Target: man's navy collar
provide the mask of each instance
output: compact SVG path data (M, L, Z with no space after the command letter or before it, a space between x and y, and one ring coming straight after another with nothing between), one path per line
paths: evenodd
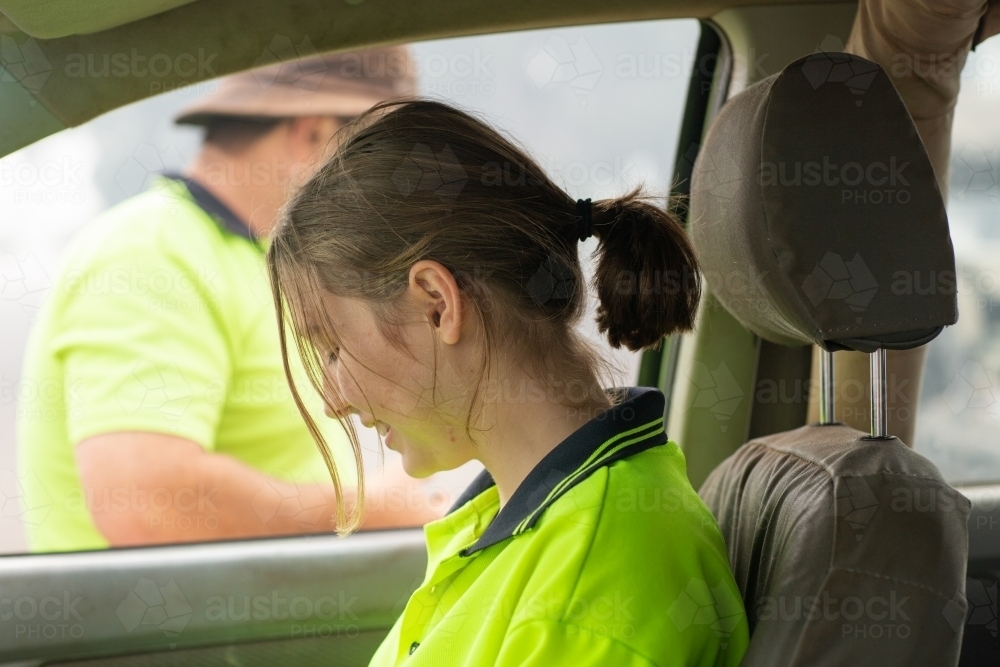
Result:
M225 204L195 180L180 174L172 172L167 172L162 175L169 179L182 182L195 202L201 208L223 228L236 235L257 243L257 239L252 233L247 224L241 219Z
M663 427L665 400L661 391L650 388L624 388L625 396L617 405L586 423L557 446L539 462L520 485L477 542L460 553L467 556L531 529L547 508L570 489L598 469L654 446L665 444L668 440ZM453 512L495 484L489 473L484 470L472 483L448 512Z

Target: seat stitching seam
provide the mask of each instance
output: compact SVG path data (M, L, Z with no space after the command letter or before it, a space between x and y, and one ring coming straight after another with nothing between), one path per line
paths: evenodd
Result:
M874 327L874 331L870 335L874 335L880 333L884 333L880 330L894 325L912 322L924 322L933 319L923 315L923 317L918 317L896 320L889 322L884 322ZM858 329L856 325L854 326L828 327L819 327L820 332L829 332Z
M824 470L833 478L837 477L832 472L830 467L826 464L805 458L795 452L778 449L758 441L751 441L747 444L751 444L769 451L784 455L791 456L805 463ZM904 476L934 482L943 486L953 487L945 481L929 476L911 473L892 471L879 471L872 474L875 475L881 474L881 475ZM872 475L849 475L849 477L857 477L870 476ZM840 475L839 477L847 477L847 475Z
M846 567L842 567L834 566L835 570L875 577L881 579L907 584L927 591L937 596L946 601L953 599L954 595L950 596L926 585L906 579L891 576L869 571Z

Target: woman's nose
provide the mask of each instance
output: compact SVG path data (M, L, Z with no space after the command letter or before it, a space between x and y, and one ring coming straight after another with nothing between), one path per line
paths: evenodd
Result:
M324 411L327 416L333 418L346 418L357 411L351 405L338 396L332 395L328 392L324 402L325 406Z
M330 374L328 369L326 369L323 376L324 410L325 414L331 418L348 418L354 411L351 406L345 399L341 391L339 391L335 380Z
M367 412L357 411L358 416L359 414L359 419L364 427L369 428L374 428L376 425L376 421L373 415Z

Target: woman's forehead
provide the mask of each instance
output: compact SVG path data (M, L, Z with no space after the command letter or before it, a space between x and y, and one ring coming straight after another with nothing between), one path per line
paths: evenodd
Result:
M303 317L304 333L312 339L319 340L325 337L337 337L358 328L365 321L366 311L358 299L334 295L329 293L323 293L303 304L302 313Z
M299 303L297 323L303 336L314 342L319 342L330 337L334 334L335 325L327 304L323 298L313 293L307 298L300 299Z

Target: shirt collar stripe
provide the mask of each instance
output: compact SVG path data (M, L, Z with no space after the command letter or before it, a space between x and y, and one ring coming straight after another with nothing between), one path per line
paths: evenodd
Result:
M522 521L515 530L515 534L521 533L526 525L533 522L533 517L550 504L570 486L574 485L579 476L591 468L592 464L599 467L601 461L611 456L620 449L627 446L664 432L662 425L663 417L637 428L624 432L605 442L578 468L555 486L539 507ZM621 439L641 431L647 431L651 428L656 428L651 432L643 434L620 443Z
M552 503L598 468L646 449L666 443L667 439L662 427L665 400L662 393L652 388L610 389L616 405L585 424L558 445L535 466L473 544L459 552L461 556L468 556L513 537L516 530L525 530L533 526ZM450 510L456 511L493 486L494 481L485 469ZM637 442L629 444L623 441L636 437Z
M611 458L618 452L632 445L665 433L661 419L646 425L646 427L660 425L656 430L619 443L605 453L596 461L586 463L569 476L554 489L538 508L522 521L515 530L513 534L520 534L535 524L539 515L560 496L580 479L602 466L603 462Z
M578 467L576 471L567 476L564 480L555 486L543 503L548 502L551 497L560 493L565 485L572 482L572 480L579 471L584 469L597 459L604 457L607 450L620 440L657 426L662 426L663 418L660 418L633 429L621 433L606 441L598 448L594 452L591 456ZM656 433L652 433L648 435L653 435Z
M174 172L164 172L163 177L180 182L185 186L193 201L221 227L231 233L257 244L257 240L245 222L241 219L225 204L195 180Z

